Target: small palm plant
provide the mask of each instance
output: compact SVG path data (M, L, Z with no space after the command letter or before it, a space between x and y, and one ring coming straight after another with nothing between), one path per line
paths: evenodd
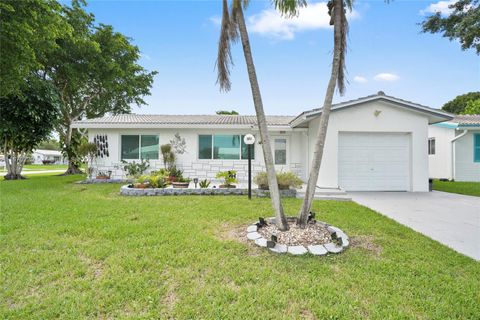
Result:
M237 183L236 175L236 171L234 170L230 170L226 171L218 172L216 176L217 179L223 179L223 184L219 186L221 187L219 188L235 188L235 185L232 184Z

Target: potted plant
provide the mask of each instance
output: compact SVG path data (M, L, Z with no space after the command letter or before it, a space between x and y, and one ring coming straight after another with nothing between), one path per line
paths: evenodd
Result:
M151 177L147 176L140 176L140 177L136 179L136 183L134 183L134 188L139 188L144 189L148 187L150 187L149 178Z
M236 175L236 171L234 170L227 170L229 171L218 172L216 176L217 179L223 179L223 184L220 185L219 188L236 188L236 186L232 183L237 183Z
M182 178L183 178L183 171L176 168L176 166L172 166L168 171L168 179L170 183L175 182Z
M104 171L99 171L97 175L96 174L96 179L101 179L105 180L110 179L111 173L111 171L106 172Z
M189 184L191 180L190 179L182 178L184 177L180 177L176 179L178 180L172 182L172 186L175 188L188 188Z

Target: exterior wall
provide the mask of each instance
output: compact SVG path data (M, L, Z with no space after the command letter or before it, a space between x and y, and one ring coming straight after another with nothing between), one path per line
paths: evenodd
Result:
M410 146L411 146L410 167L410 191L428 191L428 152L427 148L428 130L428 119L426 115L394 106L386 102L376 101L357 106L336 111L331 113L324 152L324 155L317 184L319 187L338 187L338 142L339 132L388 132L409 133L411 137ZM309 138L309 156L308 163L310 163L319 124L319 116L310 122L308 134Z
M428 155L429 161L429 177L438 179L442 178L451 179L453 178L452 167L452 145L451 141L455 136L455 129L441 126L437 125L430 125L428 131L428 138L435 138L435 155Z
M469 130L467 134L459 139L455 142L455 175L454 179L457 181L480 181L480 162L474 162L474 133L480 133L480 128L475 130Z
M242 129L160 129L88 129L89 141L93 141L93 137L98 134L108 136L109 150L109 158L98 158L94 165L98 171L112 171L112 178L120 179L125 177L121 160L121 135L142 134L159 135L159 145L168 144L177 131L181 137L185 139L187 147L186 153L177 157L177 167L184 171L184 177L215 180L215 176L219 171L236 170L238 180L242 181L246 181L248 177L248 160L234 160L198 159L198 135L205 134L242 134L251 133L255 135L258 141L259 133L257 131ZM271 131L272 146L275 137L287 137L287 166L277 166L277 170L293 171L303 179L305 178L305 167L306 163L304 155L301 151L305 149L306 142L304 138L304 133L300 131ZM265 170L262 150L261 145L256 142L254 146L255 158L252 162L252 176L261 171ZM159 160L150 160L150 167L149 171L163 168L164 165L159 151Z

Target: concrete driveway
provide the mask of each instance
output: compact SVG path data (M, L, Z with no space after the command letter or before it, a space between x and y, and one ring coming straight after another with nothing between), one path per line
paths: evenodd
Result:
M476 260L480 260L480 197L467 196L442 192L434 191L429 193L401 192L348 192L353 201L379 212L455 250Z

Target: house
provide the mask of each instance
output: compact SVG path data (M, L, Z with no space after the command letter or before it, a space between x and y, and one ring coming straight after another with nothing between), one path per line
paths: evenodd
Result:
M328 130L323 160L318 182L319 187L341 187L348 191L428 191L428 156L427 151L428 125L453 119L450 115L441 111L380 93L333 105ZM229 115L148 115L126 114L78 121L73 124L74 128L88 128L89 139L104 141L102 157L96 159L97 170L112 171L113 176L118 178L123 176L121 160L130 161L148 157L153 168L163 167L159 145L168 143L177 131L186 142L188 152L178 156L177 166L184 170L184 177L213 179L218 171L234 169L238 172L237 176L241 181L247 178L246 146L242 143L244 134L251 133L257 137L253 154L253 167L254 173L264 170L262 149L258 141L259 135L255 116ZM295 172L305 181L308 176L322 108L306 111L297 116L266 116L276 169Z
M34 164L62 164L66 163L66 161L63 156L61 152L62 151L54 150L48 150L38 149L33 151L32 155Z
M459 115L447 122L433 124L429 126L429 174L431 178L436 178L460 181L480 181L480 115Z

